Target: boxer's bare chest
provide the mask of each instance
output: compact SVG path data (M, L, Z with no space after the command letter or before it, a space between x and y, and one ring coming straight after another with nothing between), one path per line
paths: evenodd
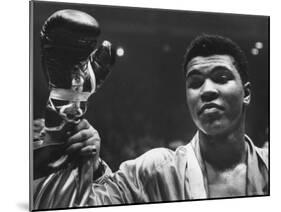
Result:
M208 164L206 164L206 169L207 173L209 196L211 198L224 197L245 196L246 194L246 185L247 179L246 181L247 173L247 169L246 164L242 163L231 169L223 171L219 171L214 169Z

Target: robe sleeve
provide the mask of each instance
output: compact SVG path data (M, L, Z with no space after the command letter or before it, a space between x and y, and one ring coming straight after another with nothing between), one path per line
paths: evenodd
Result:
M152 202L164 200L167 192L165 188L169 187L168 180L173 183L173 172L170 165L173 158L174 160L172 151L164 148L158 148L149 151L136 159L123 162L117 172L110 174L104 177L103 180L98 183L93 183L87 204L87 206L104 205L133 204L137 203Z

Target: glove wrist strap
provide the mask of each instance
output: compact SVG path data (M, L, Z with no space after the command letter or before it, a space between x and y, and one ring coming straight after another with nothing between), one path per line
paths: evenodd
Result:
M81 92L73 91L68 89L56 88L52 88L52 90L50 92L50 96L49 96L51 99L67 101L79 101L77 102L83 101L87 101L88 99L91 94L90 92Z

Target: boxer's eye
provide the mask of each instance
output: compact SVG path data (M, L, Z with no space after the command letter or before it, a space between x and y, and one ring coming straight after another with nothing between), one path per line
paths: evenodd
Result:
M193 75L189 77L188 76L187 83L188 88L196 89L200 87L201 87L201 86L204 82L204 77L202 75L196 74L197 75Z
M224 84L228 82L229 81L234 79L234 75L231 72L231 71L224 67L217 67L211 74L211 79L216 83L220 84Z

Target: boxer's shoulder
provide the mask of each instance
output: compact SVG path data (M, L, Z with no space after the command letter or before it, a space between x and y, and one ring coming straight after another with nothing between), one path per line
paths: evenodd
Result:
M148 151L137 158L133 160L129 160L121 164L120 169L128 169L126 168L132 169L136 169L137 172L140 173L145 176L152 175L157 172L159 172L164 169L163 168L167 170L168 167L174 165L175 157L175 152L169 149L165 148L155 148Z
M145 165L152 166L156 168L160 166L166 165L173 162L175 158L175 152L169 149L165 148L154 148L156 149L152 149L147 152L142 156L143 160L145 163Z

